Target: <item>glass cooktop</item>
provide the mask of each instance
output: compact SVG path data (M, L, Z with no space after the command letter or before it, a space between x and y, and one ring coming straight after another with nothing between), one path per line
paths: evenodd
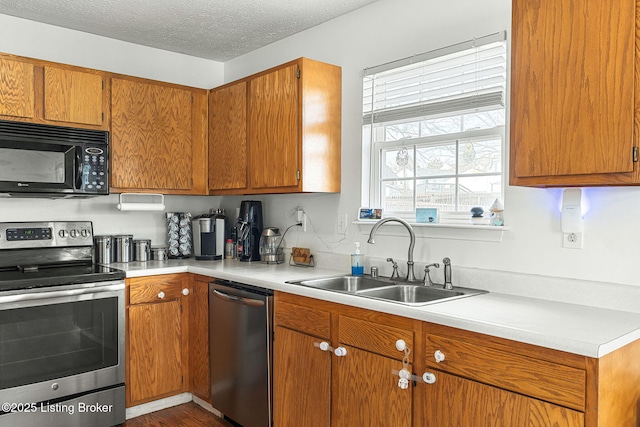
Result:
M124 271L105 266L94 264L86 265L61 266L49 267L43 267L36 270L26 270L22 271L17 269L0 270L0 292L66 285L81 284L124 279L126 275Z

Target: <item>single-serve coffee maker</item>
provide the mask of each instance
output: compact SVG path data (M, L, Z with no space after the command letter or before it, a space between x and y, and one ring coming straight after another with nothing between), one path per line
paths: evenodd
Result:
M241 262L260 261L260 256L259 250L260 244L260 239L263 227L263 220L262 205L260 201L247 200L241 202L240 211L237 227L238 231L238 251L239 257Z
M194 252L196 260L217 260L222 259L224 254L225 234L225 215L221 213L211 213L199 215L193 218L192 222L193 236Z

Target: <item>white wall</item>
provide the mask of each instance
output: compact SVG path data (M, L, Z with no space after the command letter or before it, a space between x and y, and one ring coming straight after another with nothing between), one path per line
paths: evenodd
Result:
M207 89L220 85L223 81L224 63L194 57L143 46L95 35L0 14L0 52L129 75Z
M216 62L142 46L0 14L0 52L130 75L202 88L210 88L222 84L224 64ZM83 220L93 221L95 234L134 234L134 238L151 238L153 245L166 244L164 217L162 213L135 212L121 212L117 210L118 195L86 199L55 200L45 199L14 199L0 198L0 221ZM220 197L209 197L166 196L167 211L186 211L198 214L206 212L211 208L219 208Z
M314 226L306 234L292 228L286 244L310 247L314 251L333 251L349 254L354 240L363 242L364 252L370 256L406 259L407 237L382 236L376 239L376 245L368 245L360 227L351 224L346 237L335 234L337 212L347 212L352 221L361 202L361 72L365 68L510 28L511 1L507 0L461 0L445 2L440 0L380 0L374 4L225 63L225 81L230 81L301 56L341 65L343 73L342 193L333 195L292 195L259 197L265 202L265 225L284 227L295 222L290 211L297 205L303 206ZM505 232L503 242L497 243L444 239L419 239L416 248L416 262L437 261L449 255L454 265L488 269L635 285L640 285L635 269L640 228L635 217L640 210L640 188L597 188L584 191L592 207L585 219L585 241L583 250L562 249L558 205L562 190L507 187L505 193L505 218L510 231ZM239 205L240 197L225 197L222 204L229 209Z
M205 88L216 86L298 57L303 56L340 65L343 71L342 191L338 194L230 197L220 198L171 196L166 199L170 210L187 210L198 214L221 204L233 213L243 199L263 199L267 226L287 226L294 223L292 209L301 204L309 215L310 223L307 234L294 227L287 237L287 245L307 246L314 251L352 252L352 241L361 240L366 255L406 259L407 237L379 236L376 246L366 245L362 228L350 224L346 237L335 234L337 212L346 212L352 220L361 202L361 73L364 68L510 28L510 0L459 0L452 2L437 0L380 0L374 4L223 64L0 15L0 51L10 53ZM634 269L640 230L635 221L640 208L640 188L596 188L585 191L592 207L585 219L585 247L581 250L562 249L561 245L560 222L557 208L561 191L508 187L505 192L506 222L510 227L501 243L443 239L419 239L416 248L416 262L436 261L445 256L451 257L454 265L634 285L639 285ZM0 221L52 219L94 219L97 233L133 232L137 236L162 241L163 219L159 213L122 213L115 210L117 195L86 200L53 200L0 199Z

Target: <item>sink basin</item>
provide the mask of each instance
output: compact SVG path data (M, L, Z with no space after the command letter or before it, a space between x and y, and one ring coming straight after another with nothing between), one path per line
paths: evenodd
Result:
M359 291L389 286L394 283L390 281L382 279L376 279L365 276L340 276L329 278L288 282L316 288L318 288L335 291L354 293Z
M387 300L408 304L422 304L440 300L463 296L469 294L464 292L455 290L447 290L419 285L397 285L374 289L359 291L358 295Z
M368 276L352 276L347 275L338 277L286 282L295 284L337 292L354 294L359 296L416 306L445 301L485 293L487 291L459 287L449 290L433 287L427 287L421 284L414 282L393 281L386 278L372 278Z

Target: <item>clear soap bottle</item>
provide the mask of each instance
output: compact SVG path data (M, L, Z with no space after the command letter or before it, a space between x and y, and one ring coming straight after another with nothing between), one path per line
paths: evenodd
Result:
M363 275L364 271L364 255L360 253L360 243L355 241L355 250L351 257L351 271L353 276L359 276Z

